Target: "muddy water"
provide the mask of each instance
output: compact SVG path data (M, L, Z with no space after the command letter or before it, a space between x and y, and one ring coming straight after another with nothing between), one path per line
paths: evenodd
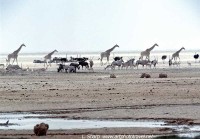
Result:
M51 115L40 114L36 114L24 113L21 114L17 113L3 113L1 114L0 115L0 129L5 130L11 129L16 130L21 130L25 129L28 130L32 130L35 125L42 122L49 124L49 128L50 130L69 129L82 129L97 128L101 128L108 127L106 128L119 127L136 127L157 128L170 128L175 131L181 136L188 136L192 137L195 136L200 135L200 126L198 125L191 126L185 125L166 125L165 121L141 120L90 120L75 120L63 118L45 118ZM9 124L7 125L2 125L8 120L9 120Z

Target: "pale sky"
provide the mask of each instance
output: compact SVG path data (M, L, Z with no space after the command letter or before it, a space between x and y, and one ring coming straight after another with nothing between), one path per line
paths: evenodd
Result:
M118 51L127 51L144 50L156 43L160 46L155 48L155 50L175 50L179 49L183 46L186 50L195 49L199 50L200 46L200 0L0 0L0 53L9 53L15 51L23 42L27 47L22 49L22 52L40 52L51 51L55 49L66 52L77 51L91 52L94 51L104 51L117 44L121 47L115 49Z

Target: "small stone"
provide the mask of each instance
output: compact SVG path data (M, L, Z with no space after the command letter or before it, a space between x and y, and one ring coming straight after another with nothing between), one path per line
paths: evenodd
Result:
M115 74L110 74L110 78L116 78Z
M159 78L167 78L167 74L161 74L163 73L159 74Z

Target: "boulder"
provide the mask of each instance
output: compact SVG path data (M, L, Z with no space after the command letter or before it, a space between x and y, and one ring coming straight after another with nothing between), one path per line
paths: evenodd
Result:
M141 73L143 74L139 77L142 78L151 78L151 76L150 75L146 73Z
M22 69L18 66L20 65L13 65L9 64L6 69L7 70L15 70Z
M49 125L44 123L41 123L34 126L34 132L36 136L46 136L47 131L49 127Z
M163 73L159 74L159 78L167 78L167 74L161 74Z
M139 77L141 78L145 78L146 77L146 73L141 73L143 74Z
M110 74L110 78L116 78L115 74Z

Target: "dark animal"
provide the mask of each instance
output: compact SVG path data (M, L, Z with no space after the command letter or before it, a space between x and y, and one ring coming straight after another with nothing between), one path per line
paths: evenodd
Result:
M52 61L51 62L51 63L55 62L56 63L61 63L59 62L64 63L68 61L67 58L58 57L60 58L56 57L54 57Z
M64 63L68 61L67 58L62 58L60 59L61 63Z
M73 66L79 70L80 68L79 64L77 63L71 63L70 66Z
M34 132L36 136L46 136L47 130L49 129L49 125L44 123L41 123L34 126Z
M199 58L199 54L195 54L194 57L195 61L196 60Z
M167 57L168 56L164 55L160 58L163 60L163 64L164 62Z
M64 70L64 65L60 64L59 65L59 66L57 70L57 72L61 72L59 71Z
M88 62L82 61L79 62L80 67L81 66L82 66L82 70L84 65L86 69L87 68L88 70L89 66Z
M172 64L172 59L169 59L169 65L170 67L173 63Z
M73 60L81 62L81 61L85 61L89 59L85 57L82 58L72 58Z
M165 56L164 54L161 59L164 60L167 58L166 54Z
M34 60L33 63L47 63L45 61L39 60Z
M54 57L52 61L52 63L55 62L55 63L59 63L61 58L55 57Z
M114 60L115 61L122 59L124 57L115 57Z
M59 73L61 70L65 70L65 72L69 72L69 73L73 72L76 73L76 67L68 65L59 64L59 66L57 70Z

